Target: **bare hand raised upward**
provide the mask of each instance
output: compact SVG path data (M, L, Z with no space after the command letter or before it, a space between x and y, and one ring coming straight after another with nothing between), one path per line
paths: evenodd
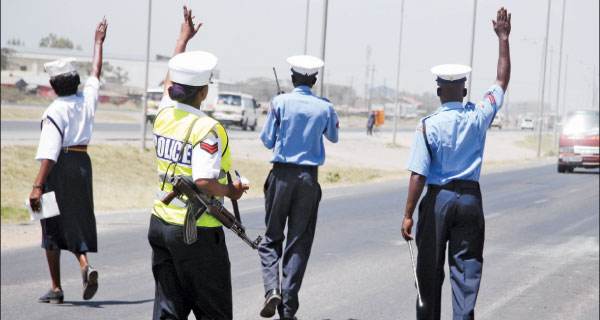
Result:
M202 24L201 22L196 25L195 26L193 20L196 16L192 16L192 10L190 9L188 10L185 4L183 8L184 17L184 21L181 26L181 30L179 38L180 40L187 41L193 37L198 31Z
M102 18L104 19L98 24L95 34L95 41L98 42L103 43L105 39L106 36L107 24L106 18Z
M496 33L501 40L508 39L511 29L511 14L502 6L497 13L497 20L492 20L495 33Z

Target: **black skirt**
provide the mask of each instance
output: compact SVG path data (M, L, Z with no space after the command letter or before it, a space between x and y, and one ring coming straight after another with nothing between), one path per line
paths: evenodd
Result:
M44 188L44 192L54 191L60 213L58 216L41 220L42 232L42 248L50 250L68 250L74 253L97 252L97 236L93 202L92 173L91 160L86 152L74 151L65 152L61 151L58 159L47 178Z

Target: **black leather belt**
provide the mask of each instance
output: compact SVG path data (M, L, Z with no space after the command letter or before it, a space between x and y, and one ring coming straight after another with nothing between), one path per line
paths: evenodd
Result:
M273 165L274 168L280 167L291 168L307 168L305 169L313 168L317 168L317 166L305 165L301 165L290 163L286 163L274 162Z
M428 184L428 188L435 189L453 190L462 189L479 189L479 184L477 181L463 180L453 180L443 185Z

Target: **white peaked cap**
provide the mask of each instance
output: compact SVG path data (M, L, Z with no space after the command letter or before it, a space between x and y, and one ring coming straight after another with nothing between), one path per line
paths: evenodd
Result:
M212 73L217 64L217 57L211 53L202 51L192 51L178 54L169 60L169 75L172 82L193 86L203 86L209 84Z
M466 76L471 73L472 69L471 67L465 65L455 64L445 64L439 65L431 68L431 72L437 76L437 82L445 82L462 81L466 80Z
M307 55L298 55L287 58L287 62L292 66L293 71L303 75L309 76L313 75L317 73L319 68L323 67L324 63L322 60L316 57Z
M51 78L63 74L77 71L77 66L75 58L69 57L70 58L65 58L46 63L44 64L44 68Z

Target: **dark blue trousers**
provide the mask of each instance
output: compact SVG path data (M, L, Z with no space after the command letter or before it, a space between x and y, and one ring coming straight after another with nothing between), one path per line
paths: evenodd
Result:
M265 237L259 248L259 254L261 258L263 279L266 292L276 288L282 288L282 302L278 308L279 316L284 317L293 317L299 308L298 294L310 254L316 226L318 206L321 196L321 191L318 181L318 167L275 163L265 183L265 207L266 211L265 222L266 226ZM283 251L284 233L287 221L287 241ZM279 265L282 259L282 279L280 283Z
M474 311L482 273L484 237L484 219L480 189L478 182L457 180L442 186L429 185L427 193L420 203L416 237L416 242L418 250L417 263L417 275L424 307L419 307L417 302L417 319L440 319L441 301L441 290L444 279L444 271L446 244L448 242L448 255L453 301L453 320L474 319Z
M172 225L151 214L148 238L152 251L152 270L156 284L153 320L179 320L188 319L189 313L193 312L196 319L209 320L232 320L232 293L230 265L223 229L221 227L211 228L197 227L198 240L189 246L183 242L183 227L179 225Z

